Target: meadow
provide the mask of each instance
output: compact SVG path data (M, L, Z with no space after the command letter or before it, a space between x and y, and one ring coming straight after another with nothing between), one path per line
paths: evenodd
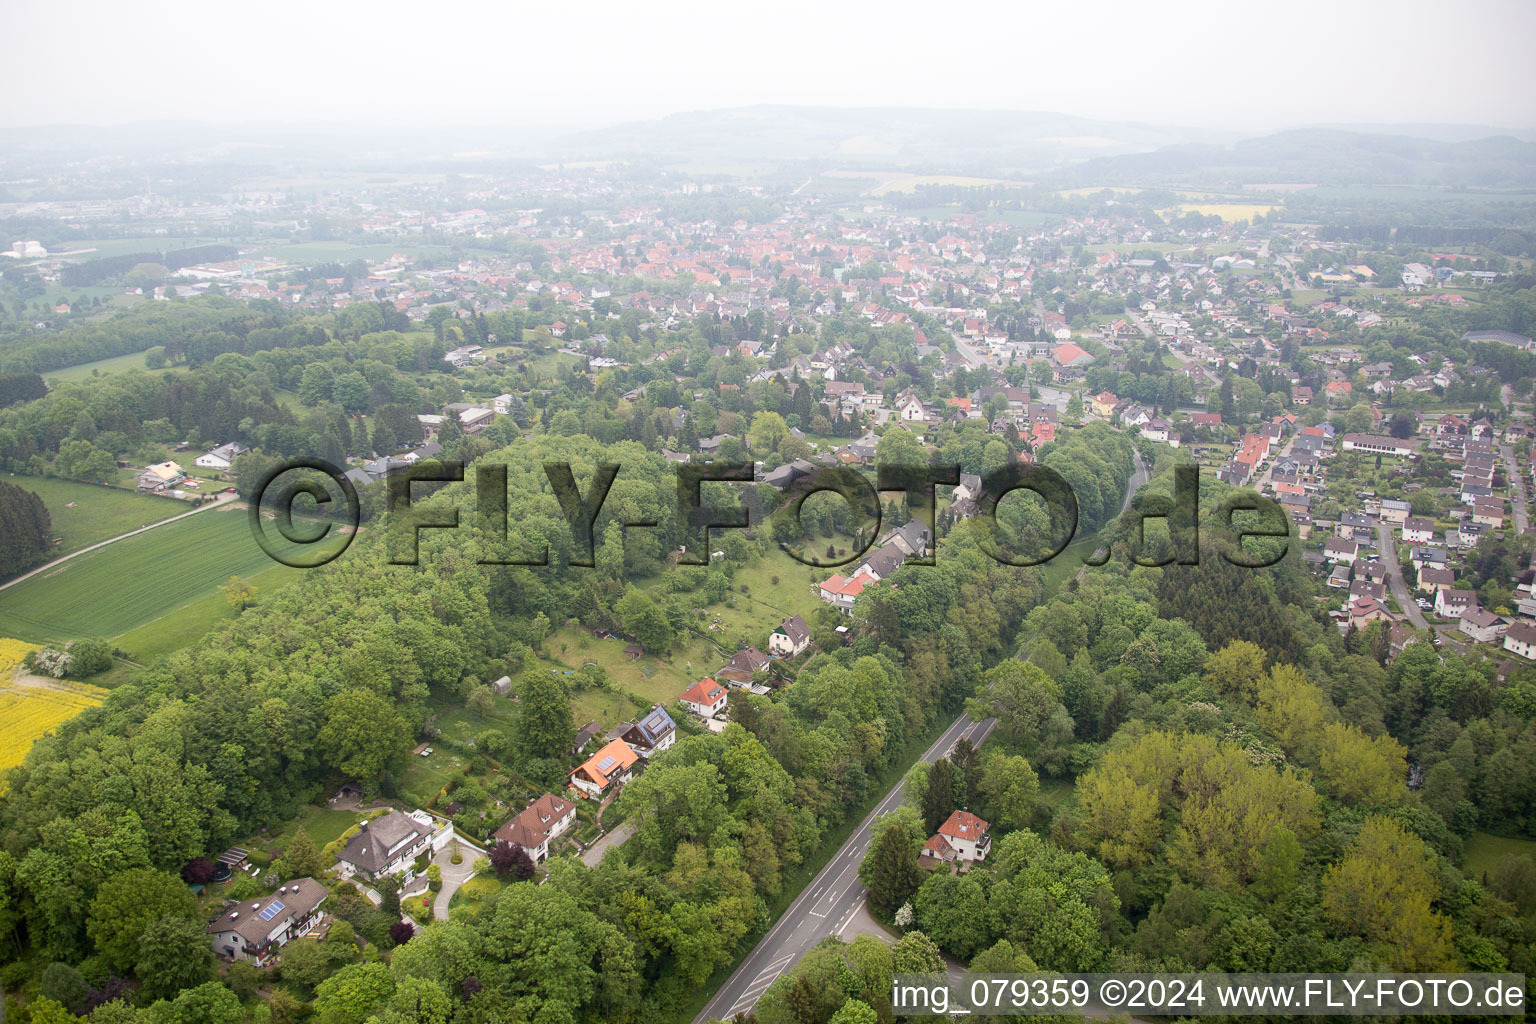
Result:
M136 369L152 373L163 373L170 372L170 366L157 370L147 370L144 352L136 352L80 364L42 374L50 383L71 383L94 376L101 376Z
M212 509L93 551L0 591L0 634L36 642L61 641L84 636L117 637L200 599L219 594L216 588L233 576L249 576L275 566L250 535L246 512L239 504ZM295 576L304 570L283 568L283 573Z
M191 505L178 500L55 478L8 475L8 482L39 495L48 509L54 537L63 539L54 552L54 556L65 555L135 529L191 510Z
M1491 876L1500 859L1507 855L1524 856L1536 860L1536 840L1502 837L1487 832L1477 831L1467 838L1462 846L1463 871L1470 877L1480 879L1485 872Z
M126 651L135 663L145 665L195 642L218 625L236 617L239 613L228 601L223 592L216 589L153 620L117 636L114 641L116 646ZM299 578L299 571L274 563L270 567L242 577L257 588L256 603L260 603Z

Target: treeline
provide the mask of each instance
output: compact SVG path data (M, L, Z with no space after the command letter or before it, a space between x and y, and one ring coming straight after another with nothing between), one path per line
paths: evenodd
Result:
M0 578L7 577L29 569L45 560L53 550L53 539L50 516L42 499L35 493L0 480Z
M47 392L47 386L41 377L34 373L0 373L0 407L6 406L43 397Z
M164 252L150 251L101 258L67 266L60 273L61 284L71 287L95 286L122 275L141 263L159 264L174 272L185 267L203 263L226 261L236 258L240 253L236 247L225 244L206 244Z

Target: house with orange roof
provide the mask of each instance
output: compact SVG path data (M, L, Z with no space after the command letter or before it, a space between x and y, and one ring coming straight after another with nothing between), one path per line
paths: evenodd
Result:
M863 572L856 572L853 576L846 578L839 574L834 574L820 584L819 591L820 599L836 608L844 615L849 615L857 598L865 588L878 582L873 576Z
M570 772L569 783L582 795L592 799L600 799L615 787L629 781L640 758L632 748L621 739L615 739L600 749L585 762Z
M710 718L726 707L728 699L726 688L717 683L713 678L706 677L683 692L678 699L685 707L704 718Z
M955 810L924 845L919 858L919 863L928 868L957 861L976 862L984 860L990 851L990 824L967 810Z

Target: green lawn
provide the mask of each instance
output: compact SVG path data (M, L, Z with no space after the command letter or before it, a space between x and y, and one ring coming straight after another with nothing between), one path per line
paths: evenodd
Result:
M308 805L302 809L295 819L286 823L273 833L266 844L276 849L284 849L301 826L317 846L321 848L339 838L346 829L358 823L366 814L360 810L339 810L326 806Z
M424 807L446 786L451 775L462 770L467 760L448 748L434 748L433 753L425 758L415 754L408 758L409 763L400 775L400 794L402 799L415 806Z
M9 475L5 478L8 482L38 494L46 504L55 537L64 541L55 549L57 555L67 554L107 539L190 510L190 504L178 500L54 478Z
M0 592L0 635L37 642L68 639L83 636L116 637L154 621L201 598L217 594L216 587L234 576L249 576L274 567L274 563L250 535L245 509L227 506L205 512L85 554ZM282 568L282 572L295 575L305 570Z
M143 351L80 364L42 374L50 383L70 383L98 375L102 376L134 369L142 370L153 373L163 373L170 372L171 368L167 367L155 371L147 370Z
M1469 877L1480 879L1485 871L1491 875L1502 857L1511 854L1530 857L1536 861L1536 840L1503 837L1480 831L1472 834L1463 845L1462 857L1464 871Z

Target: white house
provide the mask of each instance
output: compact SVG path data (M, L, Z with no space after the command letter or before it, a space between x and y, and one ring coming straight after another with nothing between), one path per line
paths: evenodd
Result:
M1405 519L1402 529L1402 538L1405 543L1427 544L1433 541L1435 529L1432 521L1424 518L1410 516Z
M570 784L582 794L590 798L599 799L614 785L622 785L632 777L634 768L640 756L621 739L614 739L569 774Z
M1447 619L1459 619L1468 608L1477 607L1476 598L1472 591L1462 589L1446 588L1437 592L1434 602L1434 612Z
M926 862L928 866L955 861L980 861L985 859L990 850L989 824L967 810L955 810L923 847L919 862Z
M237 443L231 442L219 446L196 458L193 463L198 467L209 470L220 471L228 470L237 456L250 449Z
M785 620L769 635L768 644L770 653L780 657L795 657L804 651L810 644L810 632L802 617L797 614Z
M371 880L403 873L408 882L413 875L412 863L419 855L441 849L453 836L452 824L440 822L427 812L416 810L408 813L393 811L378 818L363 823L338 856L343 875L349 878L356 874Z
M574 825L576 818L576 805L571 801L546 793L531 802L528 806L493 834L493 840L501 840L522 847L535 863L546 860L550 843Z
M1459 621L1459 629L1474 641L1483 643L1492 642L1498 637L1503 621L1498 615L1473 605L1462 612Z
M726 707L728 702L728 690L707 676L680 695L679 700L685 707L704 718L711 718Z
M1524 621L1518 621L1509 626L1504 635L1503 648L1523 658L1530 659L1536 658L1536 624Z

